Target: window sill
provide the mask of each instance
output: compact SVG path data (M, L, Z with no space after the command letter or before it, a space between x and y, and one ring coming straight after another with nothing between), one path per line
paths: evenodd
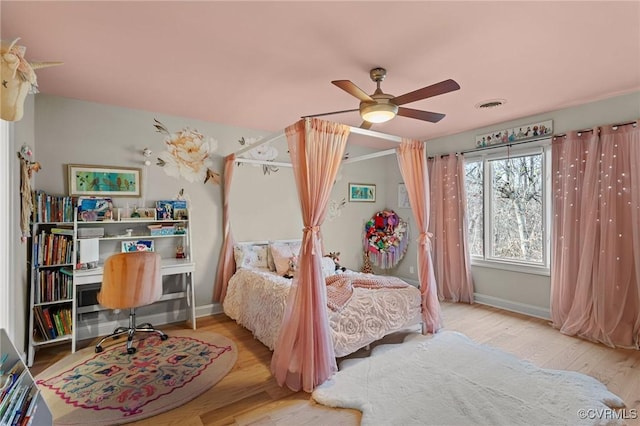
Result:
M475 259L471 258L471 267L475 266L489 268L504 270L515 272L538 275L550 276L550 268L548 267L525 264L499 261L495 260Z

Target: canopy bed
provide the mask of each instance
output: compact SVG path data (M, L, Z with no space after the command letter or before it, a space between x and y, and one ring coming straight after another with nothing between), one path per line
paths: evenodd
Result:
M423 333L433 333L441 329L441 318L430 251L431 247L429 229L429 187L424 142L417 141L313 118L305 118L269 138L240 150L226 157L223 179L224 202L223 207L224 242L219 262L214 293L214 300L224 303L228 290L229 281L236 271L234 255L235 242L231 233L228 196L235 162L260 162L256 160L237 158L241 154L256 147L258 143L267 143L286 136L292 163L268 163L274 165L293 168L304 224L296 274L286 295L286 301L271 363L271 370L280 386L286 385L293 390L311 391L337 371L336 352L332 338L327 303L328 285L323 277L321 264L322 252L320 229L326 214L329 197L340 165L392 154L396 154L418 230L418 267L420 287L420 306ZM343 160L349 133L357 133L373 137L399 142L398 148Z
M345 356L391 333L421 323L421 294L417 288L397 278L363 274L351 271L337 272L333 259L325 255L322 259L322 272L327 294L326 310L335 357ZM289 268L289 255L299 251L301 241L289 242L274 241L270 242L247 242L236 244L234 255L238 269L229 281L223 305L225 314L252 332L255 337L271 350L275 349L277 339L281 328L292 280L286 273ZM276 257L275 271L270 269L265 259ZM280 247L291 247L284 256ZM254 254L251 260L246 260Z

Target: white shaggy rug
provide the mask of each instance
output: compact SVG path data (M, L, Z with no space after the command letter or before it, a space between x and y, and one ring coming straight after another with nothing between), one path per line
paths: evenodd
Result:
M326 406L358 409L363 412L362 425L555 425L620 424L611 418L609 407L623 407L624 403L619 397L608 391L604 384L589 376L571 371L541 369L530 363L498 349L476 343L460 333L444 331L432 337L409 335L403 344L377 346L368 358L348 359L341 363L340 371L313 392L313 399Z

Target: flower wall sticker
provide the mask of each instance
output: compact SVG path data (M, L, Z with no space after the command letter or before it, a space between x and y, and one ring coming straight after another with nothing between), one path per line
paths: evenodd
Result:
M241 158L260 160L265 161L274 161L278 154L278 150L268 143L256 147L240 155ZM252 164L256 167L262 166L264 176L265 175L279 171L279 168L275 166L264 164ZM241 146L249 146L261 140L261 138L246 138L242 137L238 142L239 142Z
M190 182L202 181L205 183L210 180L215 184L220 184L220 175L211 169L213 163L209 154L217 149L218 143L215 139L207 138L196 130L186 127L176 133L171 133L166 126L156 119L154 119L156 131L165 135L165 142L167 150L160 153L157 159L157 165L162 166L166 174L177 178L181 177Z
M346 203L346 198L342 198L342 200L338 201L334 200L330 200L328 206L327 217L329 221L332 221L341 215L341 210L345 207Z

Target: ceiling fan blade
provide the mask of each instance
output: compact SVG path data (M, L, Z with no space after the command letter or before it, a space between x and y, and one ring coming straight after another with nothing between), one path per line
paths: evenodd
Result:
M373 123L367 121L363 121L361 125L359 127L363 129L370 129L373 124Z
M365 101L374 102L374 99L372 98L361 89L349 80L336 80L331 83L342 89L353 96L361 100L361 101Z
M445 114L431 112L407 108L403 107L399 107L397 115L412 118L421 120L435 123L440 121L441 119L445 117Z
M397 105L401 105L443 94L460 89L459 84L451 79L450 79L407 93L391 99L391 102Z
M359 111L358 107L357 109L353 109L337 111L325 113L316 114L303 116L300 118L311 118L329 115L345 113L350 112Z

